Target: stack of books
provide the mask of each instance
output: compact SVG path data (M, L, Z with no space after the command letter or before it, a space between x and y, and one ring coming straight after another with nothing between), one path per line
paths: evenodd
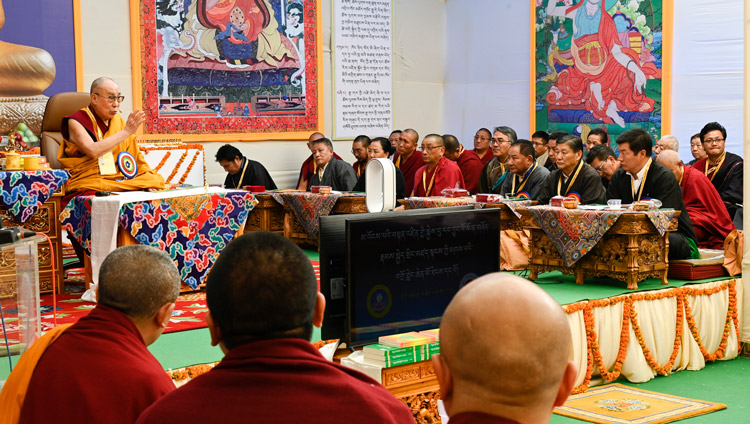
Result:
M368 345L363 348L364 360L365 362L385 368L413 363L430 359L433 355L439 353L439 329L418 332L412 332L380 337L378 344Z

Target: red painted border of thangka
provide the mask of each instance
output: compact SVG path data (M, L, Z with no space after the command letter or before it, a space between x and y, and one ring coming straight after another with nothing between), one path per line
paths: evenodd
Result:
M172 141L193 142L216 141L287 140L306 139L310 133L324 129L323 110L322 20L321 9L321 0L304 0L305 74L306 83L305 92L307 103L305 116L247 117L160 117L158 111L158 91L156 48L156 21L155 0L130 0L131 40L131 54L133 81L133 109L145 109L148 118L139 135L139 141Z

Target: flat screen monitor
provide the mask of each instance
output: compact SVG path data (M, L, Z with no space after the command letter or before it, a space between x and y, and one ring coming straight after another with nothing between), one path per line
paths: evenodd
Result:
M436 208L434 213L404 216L374 217L370 219L346 220L347 225L348 341L350 347L377 342L379 336L437 328L446 307L459 289L479 276L499 270L500 215L496 209L453 211Z
M347 260L346 221L367 220L378 218L393 218L403 216L425 216L445 213L449 211L474 211L474 206L458 206L458 207L427 209L416 209L375 213L320 216L320 289L326 300L326 306L321 334L322 340L335 339L347 340L348 334L347 301L348 303Z

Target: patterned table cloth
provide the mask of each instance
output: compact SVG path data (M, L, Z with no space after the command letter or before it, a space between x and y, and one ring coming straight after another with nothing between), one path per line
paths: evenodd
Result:
M573 266L577 261L593 249L601 239L623 214L632 213L645 213L660 235L664 235L670 224L676 212L670 209L664 209L645 212L639 212L628 210L593 210L573 209L545 206L533 206L528 209L538 224L556 246L567 267Z
M221 251L243 226L249 213L257 203L252 193L236 191L225 193L207 193L184 196L129 202L122 205L119 215L119 225L133 236L138 243L153 246L168 253L175 262L184 283L195 290L204 282L205 277ZM91 213L92 197L79 196L71 201L61 215L62 224L90 254L91 250Z
M69 178L70 174L66 170L50 169L51 170L28 171L0 171L0 187L2 191L2 197L0 201L0 205L4 207L21 223L26 222L53 193L60 189Z
M320 216L328 216L340 197L362 197L362 194L348 193L338 193L324 194L305 192L269 192L276 201L283 205L287 206L293 213L295 217L305 230L310 238L317 238L319 233L319 221Z
M502 200L493 203L477 202L474 197L462 197L458 198L440 197L413 197L404 199L405 205L411 209L444 207L474 205L477 210L485 207L485 205L496 204L501 203L507 205L510 210L518 217L521 215L515 210L520 207L526 207L532 204L532 200Z

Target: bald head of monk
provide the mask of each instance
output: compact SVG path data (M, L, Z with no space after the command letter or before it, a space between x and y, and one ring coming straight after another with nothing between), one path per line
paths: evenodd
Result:
M676 151L672 150L662 150L660 154L656 158L658 163L667 168L674 174L678 182L682 181L682 177L684 170L684 165L679 155Z
M574 363L570 360L572 341L568 320L560 305L534 283L510 274L492 273L475 280L461 289L450 303L443 316L440 328L441 353L432 359L440 385L442 397L450 417L465 412L480 412L510 419L523 423L547 423L554 407L563 404L573 387L577 371Z

